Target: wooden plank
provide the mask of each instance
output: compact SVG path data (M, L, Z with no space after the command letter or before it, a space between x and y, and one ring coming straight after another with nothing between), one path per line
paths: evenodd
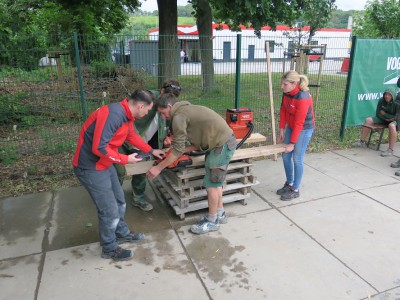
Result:
M203 179L196 179L189 181L184 185L178 185L169 177L164 174L159 175L167 182L170 184L173 189L178 193L180 197L184 197L192 195L196 189L203 188ZM256 177L250 173L243 174L239 172L233 172L227 174L225 180L225 186L229 182L237 181L243 184L252 183L256 184Z
M188 179L196 177L203 177L205 174L205 169L203 168L192 168L191 166L187 166L189 167L186 167L184 172L173 172L167 171L170 176L175 176L180 179ZM243 162L231 162L228 166L228 171L239 169L243 169L249 170L249 168L254 165L249 163Z
M285 152L284 144L278 144L276 145L271 145L249 148L236 150L232 159L233 161L250 158L265 157L275 154ZM127 175L131 175L140 174L146 173L153 165L155 161L149 160L151 161L146 161L133 164L128 164L125 166ZM196 157L192 157L193 162L192 166L198 166L204 164L204 156L198 156Z
M193 191L192 195L188 195L183 197L180 197L177 192L172 189L165 180L160 178L162 185L168 192L172 198L177 204L181 208L187 207L190 203L205 199L207 198L207 192L205 188ZM233 192L240 192L245 191L244 189L260 183L257 181L254 183L249 183L249 182L245 184L238 182L233 183L229 184L229 182L224 188L223 193L224 195L229 194Z

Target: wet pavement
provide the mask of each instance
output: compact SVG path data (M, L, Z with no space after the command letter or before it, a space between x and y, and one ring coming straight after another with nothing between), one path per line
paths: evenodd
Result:
M284 184L284 173L281 159L256 161L254 171L260 184L253 187L252 195L244 206L238 202L224 205L230 219L219 231L199 236L190 233L189 228L205 210L186 214L186 220L180 220L168 203L157 200L151 188L147 188L146 195L155 208L152 212L144 212L128 204L125 218L133 230L146 232L146 239L138 244L125 244L135 252L132 260L121 262L101 259L97 228L97 214L87 192L81 187L10 198L0 199L0 299L43 300L66 299L200 299L370 299L400 299L400 177L394 176L395 170L389 165L400 157L400 142L393 157L380 157L379 152L369 149L351 149L306 155L304 176L299 198L288 202L282 202L274 192ZM128 200L131 188L126 180L124 187Z

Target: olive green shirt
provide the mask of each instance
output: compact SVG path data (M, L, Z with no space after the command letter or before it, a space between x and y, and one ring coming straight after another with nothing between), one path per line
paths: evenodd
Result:
M214 111L206 107L197 105L193 105L186 101L182 101L174 104L171 111L171 119L173 139L172 145L174 154L179 155L184 154L186 145L185 142L187 141L192 145L196 146L201 151L209 151L214 148L223 146L233 134L232 130L221 116Z

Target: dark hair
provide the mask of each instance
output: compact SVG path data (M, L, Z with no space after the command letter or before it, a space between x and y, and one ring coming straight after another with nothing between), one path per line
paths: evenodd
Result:
M155 104L160 108L167 108L169 104L170 105L173 106L177 101L178 103L177 97L172 93L165 93L161 95L160 96L156 101Z
M146 104L146 105L150 105L151 103L155 101L155 97L153 93L150 91L146 89L137 89L130 95L128 97L129 100L133 100L135 102L142 102Z
M177 97L179 97L181 89L179 81L175 79L171 78L164 80L162 87L160 88L163 89L164 89L164 93L172 93Z

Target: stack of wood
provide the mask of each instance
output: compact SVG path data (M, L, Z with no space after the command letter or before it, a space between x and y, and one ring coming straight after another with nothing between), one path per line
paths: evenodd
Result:
M181 219L185 219L185 213L198 210L203 209L208 207L207 195L206 190L202 185L203 179L205 174L204 163L204 156L192 157L193 164L176 171L164 170L159 176L150 183L157 197L169 203L176 213ZM245 205L247 200L251 194L251 187L259 183L253 173L253 162L255 158L266 157L285 151L283 145L269 145L242 149L237 149L228 168L228 172L224 183L223 196L223 202L227 203L239 201ZM126 166L127 175L132 175L146 172L153 164L153 161L146 161L135 164ZM255 135L252 140L250 137L248 142L252 142L260 136Z

